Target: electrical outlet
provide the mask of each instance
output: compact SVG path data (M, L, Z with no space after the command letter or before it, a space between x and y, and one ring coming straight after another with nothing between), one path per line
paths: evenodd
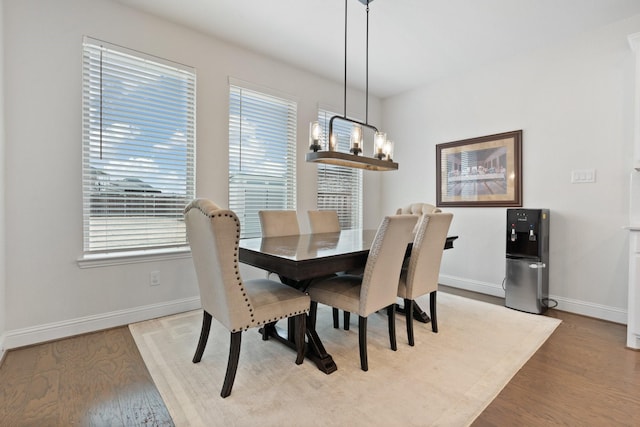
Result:
M151 271L150 274L150 286L156 286L160 285L160 272L158 271Z

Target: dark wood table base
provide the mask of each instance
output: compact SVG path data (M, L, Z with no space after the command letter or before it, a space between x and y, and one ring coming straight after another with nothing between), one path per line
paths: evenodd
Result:
M278 275L283 283L298 289L304 292L311 280L341 272L361 269L366 263L370 247L378 230L343 230L338 233L305 234L301 235L244 239L240 241L239 256L240 262ZM321 371L327 374L337 371L337 367L331 356L326 351L313 325L307 319L306 342L306 357L314 362ZM293 334L294 328L292 324L288 323L288 331L279 331L275 323L263 326L260 330L264 339L272 338L290 347L295 349ZM427 324L431 320L428 315L414 303L414 319ZM450 249L458 236L447 236L444 249ZM407 246L407 257L410 253L412 243Z
M431 319L427 313L423 310L421 308L415 301L413 307L413 318L418 321L422 323L429 323ZM404 308L396 304L396 313L406 314Z
M327 374L331 374L337 370L337 366L331 356L326 351L314 327L310 326L310 321L307 315L307 324L306 335L307 339L305 356L316 364L319 370ZM290 331L294 330L289 318L287 336L285 337L275 323L270 323L258 331L263 335L263 339L272 338L294 350L297 350L293 339L293 335Z

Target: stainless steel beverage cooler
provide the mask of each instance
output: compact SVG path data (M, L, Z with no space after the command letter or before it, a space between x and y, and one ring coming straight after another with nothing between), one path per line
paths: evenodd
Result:
M506 255L505 306L513 309L538 314L545 312L547 308L548 298L549 263L549 209L507 209Z

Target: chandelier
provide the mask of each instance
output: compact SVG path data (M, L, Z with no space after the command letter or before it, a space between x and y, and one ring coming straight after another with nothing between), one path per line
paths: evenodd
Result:
M306 158L307 162L323 163L377 171L398 170L398 163L393 161L393 141L388 139L386 133L380 131L374 126L368 123L368 61L369 27L369 4L374 0L357 0L366 6L366 89L365 122L361 122L348 118L346 114L347 108L347 0L345 0L345 51L344 56L345 60L344 73L344 114L331 117L329 121L328 140L324 137L320 123L316 121L310 123L309 134L309 148L311 152L307 153ZM336 137L333 126L335 120L352 123L350 139L350 148L349 153L336 151ZM363 127L373 131L372 157L365 156L363 142Z

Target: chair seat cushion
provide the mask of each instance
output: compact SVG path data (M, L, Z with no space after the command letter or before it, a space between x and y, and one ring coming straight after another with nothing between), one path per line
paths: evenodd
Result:
M361 282L362 284L362 276L343 274L319 281L313 283L307 290L311 300L352 313L359 313Z
M266 279L257 279L244 281L244 286L253 307L253 319L258 325L276 321L286 317L297 315L309 311L310 304L310 300L309 296L302 292L293 288L275 281Z

